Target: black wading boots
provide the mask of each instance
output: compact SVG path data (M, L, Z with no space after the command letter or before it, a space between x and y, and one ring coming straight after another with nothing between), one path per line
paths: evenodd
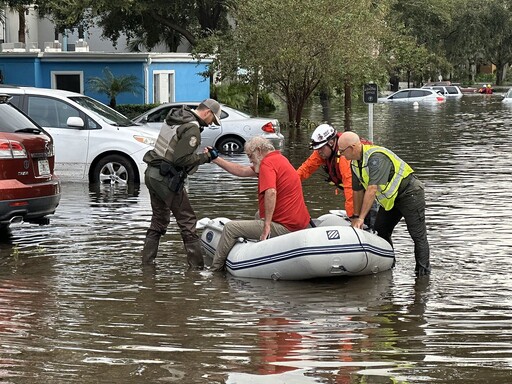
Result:
M191 242L184 242L185 247L187 255L187 261L190 269L201 270L204 268L204 261L200 241L199 239Z
M147 231L143 249L142 252L142 265L149 265L154 264L158 251L159 243L161 235L159 232L149 229Z

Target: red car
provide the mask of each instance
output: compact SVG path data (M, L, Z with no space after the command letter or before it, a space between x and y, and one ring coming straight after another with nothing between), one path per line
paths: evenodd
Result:
M49 224L47 216L54 213L59 203L61 195L60 181L54 174L54 146L52 138L37 124L8 102L10 96L0 94L0 229L5 228L12 222L26 222L38 224Z

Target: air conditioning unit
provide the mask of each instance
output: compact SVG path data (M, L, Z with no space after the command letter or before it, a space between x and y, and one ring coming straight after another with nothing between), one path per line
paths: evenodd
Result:
M89 47L87 42L82 39L80 39L76 42L75 47L75 51L78 52L87 52L89 51Z
M41 51L38 47L38 43L36 42L28 42L27 45L26 50L29 52L35 52L37 53Z
M56 40L52 42L44 42L44 47L45 45L44 52L61 52L62 50L62 44L57 40Z
M19 42L15 42L17 43L2 43L1 46L2 52L26 52L25 45L26 44Z

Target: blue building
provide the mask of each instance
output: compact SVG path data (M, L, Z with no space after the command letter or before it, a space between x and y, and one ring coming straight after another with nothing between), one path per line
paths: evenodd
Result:
M90 77L104 77L103 71L107 66L114 76L129 75L134 75L143 87L139 94L122 93L116 99L118 104L139 104L190 101L200 101L210 96L210 85L209 78L203 76L211 63L212 59L203 59L199 61L187 53L116 53L68 51L62 52L30 52L23 49L23 52L9 51L0 53L0 82L11 85L30 86L68 90L88 95L108 105L109 100L106 95L93 92L88 89L87 82Z

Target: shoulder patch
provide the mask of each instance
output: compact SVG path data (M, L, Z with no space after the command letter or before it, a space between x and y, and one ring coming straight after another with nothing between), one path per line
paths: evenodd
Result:
M379 165L380 163L380 161L378 157L371 157L369 161L369 165L373 167L375 167Z
M193 136L190 139L189 144L191 147L195 147L197 144L197 137Z

